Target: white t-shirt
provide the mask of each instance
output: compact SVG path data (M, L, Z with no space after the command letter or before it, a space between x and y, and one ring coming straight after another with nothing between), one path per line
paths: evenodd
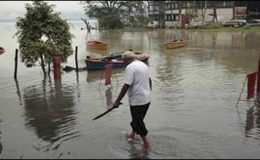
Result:
M144 63L138 60L135 60L132 62L126 67L125 72L126 72L125 76L124 83L130 85L129 89L128 90L129 103L131 106L142 105L146 104L150 102L150 92L151 92L150 88L149 77L150 79L148 66Z

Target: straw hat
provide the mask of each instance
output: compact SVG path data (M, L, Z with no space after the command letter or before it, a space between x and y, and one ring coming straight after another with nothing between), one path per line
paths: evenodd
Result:
M126 51L122 54L122 59L124 60L133 59L131 58L136 58L136 56L134 52L128 50Z

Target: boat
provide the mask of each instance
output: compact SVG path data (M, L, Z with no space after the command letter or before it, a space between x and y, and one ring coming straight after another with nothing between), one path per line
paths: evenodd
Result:
M90 54L91 53L99 55L105 56L109 54L108 51L109 50L100 50L89 48L87 48L87 50Z
M181 39L179 40L175 40L165 43L164 46L168 49L174 49L183 47L187 44L185 40Z
M88 56L87 57L85 61L86 63L86 69L89 70L102 70L104 69L106 64L112 63L112 68L121 68L125 67L125 64L124 64L122 59L120 58L107 59L105 58L95 58Z
M87 41L87 48L93 50L107 50L107 43L95 40L89 40L91 41Z
M4 53L5 51L6 50L2 47L0 47L0 55Z
M89 70L102 70L104 69L106 64L112 64L112 67L113 69L118 68L124 68L126 66L123 61L122 56L123 55L110 55L112 56L108 56L100 58L95 58L88 56L87 56L85 60L86 64L86 69ZM135 57L140 60L147 64L148 64L148 62L149 56L146 54L139 54Z

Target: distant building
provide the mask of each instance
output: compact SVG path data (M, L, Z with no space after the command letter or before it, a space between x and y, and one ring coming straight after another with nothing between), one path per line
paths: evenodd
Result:
M246 6L247 4L247 13L246 11L247 15L247 18L250 19L260 19L260 1L245 1L247 2Z
M242 19L247 19L251 17L255 18L259 17L260 3L259 1L148 1L148 14L150 21L158 21L161 27L180 27L183 23L187 23L196 22L205 24L214 22L219 23L235 19L241 20Z

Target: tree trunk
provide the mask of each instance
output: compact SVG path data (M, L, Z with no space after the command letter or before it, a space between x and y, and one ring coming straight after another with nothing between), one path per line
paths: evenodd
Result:
M218 21L216 8L215 6L213 9L213 23L218 24Z
M87 23L87 19L81 18L81 19L85 24L89 33L91 30L91 26L90 26L88 21Z
M41 62L41 67L43 71L44 75L45 78L46 75L45 66L44 61L43 54L40 54Z
M165 1L159 1L159 20L160 28L165 28Z
M204 24L205 20L205 16L207 8L207 1L204 1L204 8L202 8L202 27Z

